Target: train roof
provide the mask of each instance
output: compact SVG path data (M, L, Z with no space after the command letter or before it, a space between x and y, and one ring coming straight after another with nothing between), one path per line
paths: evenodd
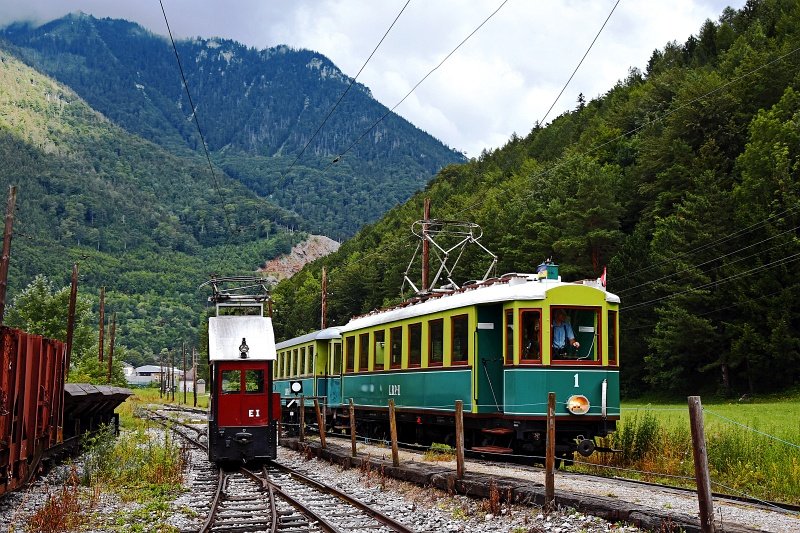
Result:
M612 303L620 303L618 295L607 292L604 287L594 280L566 283L560 280L538 279L536 274L519 274L515 273L466 286L460 289L443 293L434 293L425 298L421 297L411 299L395 307L384 310L377 310L365 315L351 319L348 323L339 329L343 333L386 323L475 305L521 300L544 300L548 291L557 287L582 285L604 292L606 301Z
M252 360L276 360L276 348L271 318L258 316L230 316L209 317L209 361ZM243 345L246 345L246 357L242 357Z
M276 349L282 349L286 347L298 345L317 340L328 340L341 338L341 327L331 327L326 329L310 333L290 339L281 342L276 345Z

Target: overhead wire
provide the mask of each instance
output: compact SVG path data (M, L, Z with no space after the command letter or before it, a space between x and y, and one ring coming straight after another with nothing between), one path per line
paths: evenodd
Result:
M487 17L466 37L420 80L411 89L401 100L379 118L368 128L352 143L344 151L340 153L323 168L322 173L324 174L333 164L337 163L359 143L370 132L409 97L429 76L439 68L464 44L476 33L506 5L509 0L504 0L497 9L496 9Z
M375 47L372 52L364 62L355 77L351 78L350 82L347 87L333 106L328 113L309 140L305 144L287 169L282 174L281 179L283 179L286 175L294 166L311 143L316 137L332 115L343 99L348 93L357 79L383 42L409 4L411 0L407 0L400 11L396 16L391 24Z
M586 58L608 22L621 0L617 0L600 28L579 62L555 99L545 114L539 122L539 124L543 124L550 113L560 98Z

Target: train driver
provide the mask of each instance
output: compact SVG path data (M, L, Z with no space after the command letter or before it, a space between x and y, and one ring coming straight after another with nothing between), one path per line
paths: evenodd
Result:
M576 339L572 328L563 309L556 309L555 316L552 322L552 338L553 356L565 356L567 353L567 343L577 350L581 345Z

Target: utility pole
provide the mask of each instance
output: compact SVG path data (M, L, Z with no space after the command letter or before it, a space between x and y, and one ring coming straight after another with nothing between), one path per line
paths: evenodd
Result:
M163 353L159 353L160 370L159 374L160 388L160 398L163 398L164 392L165 375L164 366L164 357Z
M187 394L186 371L186 351L185 340L182 344L183 368L183 403L186 404L187 402Z
M422 292L427 292L428 288L429 268L429 255L430 251L429 246L429 242L427 237L430 217L430 198L425 198L424 203L424 213L422 253L422 271L421 288Z
M0 258L0 325L2 325L4 318L6 294L7 292L8 274L10 259L10 252L13 229L14 212L16 200L17 190L17 186L10 186L8 196L3 240L2 255Z
M174 402L175 400L175 355L174 351L170 351L170 362L171 360L170 369L170 379L171 401Z
M198 368L197 370L196 350L194 346L192 349L192 357L193 379L193 394L194 398L193 402L193 406L197 408L197 374Z
M78 279L78 266L76 262L73 266L71 283L71 287L69 303L68 314L65 365L65 381L68 376L70 368L71 355L74 333L74 327L76 306Z
M321 329L325 330L326 326L327 304L327 275L326 268L324 265L322 269L321 292Z
M101 364L104 359L104 342L105 322L104 311L105 288L104 286L100 288L100 298L99 321L99 352L98 359Z
M110 342L108 358L108 383L111 384L112 382L112 366L115 343L116 321L116 311L112 315L112 322L110 330Z

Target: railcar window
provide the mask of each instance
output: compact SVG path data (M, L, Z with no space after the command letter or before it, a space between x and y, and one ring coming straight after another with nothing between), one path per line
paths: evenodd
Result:
M402 350L403 342L402 327L390 328L390 364L391 368L400 368L402 359Z
M510 365L514 363L514 310L510 309L505 311L505 364Z
M308 362L307 351L305 347L300 348L300 366L298 372L299 375L303 375L308 373Z
M354 367L355 345L355 336L351 336L346 338L345 343L345 372L352 372Z
M363 334L359 335L359 358L358 369L360 372L364 372L368 370L369 341L369 336L368 332Z
M384 370L385 354L385 330L378 330L374 332L375 355L374 356L375 359L374 364L374 370Z
M221 391L224 394L233 394L241 392L241 370L222 370Z
M599 309L593 308L569 308L560 307L551 309L551 323L550 328L551 336L551 356L553 361L591 362L598 361L600 353L599 346L599 335L600 313ZM578 347L573 346L570 342L570 336L580 343Z
M541 310L524 310L520 312L521 342L521 360L528 361L537 361L541 359Z
M409 345L409 367L417 367L421 365L422 349L422 327L421 323L417 323L408 325Z
M618 365L617 329L617 311L608 311L608 342L609 358L608 365Z
M264 392L264 374L263 370L247 370L245 376L245 392L249 394L262 393Z
M443 342L444 338L443 327L444 322L443 319L436 319L428 322L429 328L429 366L438 366L443 364L444 347Z
M314 356L314 347L313 345L308 347L309 370L308 370L310 374L315 374L316 372Z
M452 354L451 359L453 364L464 364L468 362L468 342L469 338L468 325L468 319L467 315L453 316L451 320L452 332Z
M342 369L342 346L340 342L338 342L333 345L334 356L333 357L333 368L332 370L333 374L340 374Z

